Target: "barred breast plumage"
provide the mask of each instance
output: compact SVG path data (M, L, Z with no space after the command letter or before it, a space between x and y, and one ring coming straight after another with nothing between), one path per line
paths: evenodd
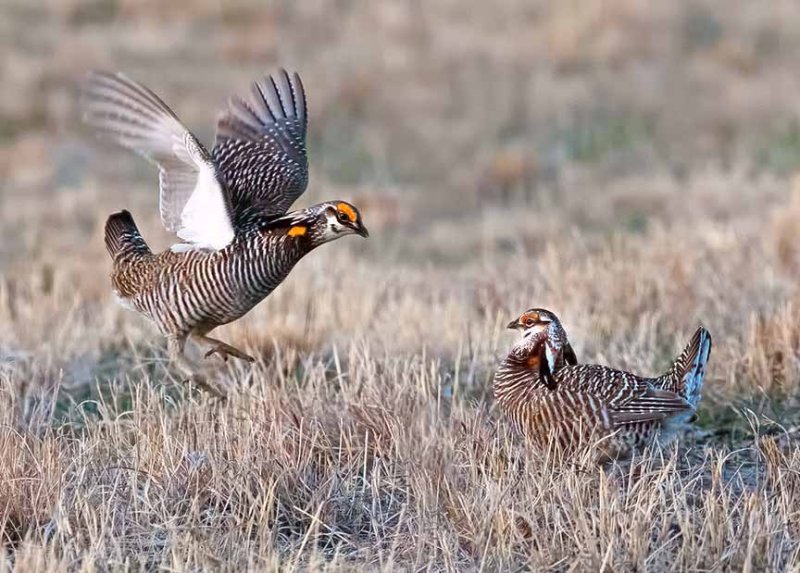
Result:
M582 445L597 444L602 459L626 457L659 439L669 439L676 424L687 420L696 410L711 345L711 337L705 329L699 328L686 348L667 373L655 378L640 377L633 374L599 365L577 364L577 360L565 360L563 354L568 341L562 327L555 315L543 309L531 309L508 326L522 331L522 337L503 361L495 374L493 388L496 401L518 431L538 446L551 446L562 452L577 451ZM548 371L552 376L552 384L544 382Z
M241 317L279 285L293 267L313 246L307 238L289 236L284 229L259 229L254 225L250 230L239 235L226 247L218 251L204 250L191 250L177 253L170 250L155 255L147 253L137 257L123 251L116 255L112 283L118 295L153 320L163 334L188 333L205 325L212 327L228 323ZM134 233L133 220L126 211L117 218L127 221Z
M235 348L205 335L213 328L240 318L274 290L303 256L322 244L350 234L369 235L356 208L345 201L331 201L287 214L288 207L305 191L308 175L305 142L307 115L305 94L299 75L284 72L253 84L250 99L232 97L227 111L218 122L216 143L211 153L187 130L168 106L149 89L120 74L94 73L86 82L83 99L84 119L100 134L152 160L159 168L161 218L165 227L184 241L161 253L153 254L140 234L130 213L124 210L109 217L106 226L106 244L113 261L112 284L119 301L149 318L168 339L171 355L184 370L191 371L182 354L185 341L190 336L226 359L230 355L252 361L252 357Z

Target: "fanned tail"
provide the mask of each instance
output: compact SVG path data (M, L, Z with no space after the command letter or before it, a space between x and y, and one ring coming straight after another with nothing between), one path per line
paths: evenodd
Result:
M677 393L691 405L693 410L697 408L701 395L701 391L712 344L710 333L704 327L699 327L684 350L674 363L670 371L659 379L661 389L667 390Z
M137 227L131 214L127 210L123 210L108 217L105 228L105 242L108 252L115 261L122 256L145 256L153 254L142 237Z

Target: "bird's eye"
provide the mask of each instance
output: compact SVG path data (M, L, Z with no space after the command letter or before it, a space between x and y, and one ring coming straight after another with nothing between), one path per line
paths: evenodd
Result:
M339 213L338 211L338 218L341 222L345 223L349 222L349 219L346 213L340 211Z
M534 320L531 318L526 318L524 321L524 325L529 327L534 325Z

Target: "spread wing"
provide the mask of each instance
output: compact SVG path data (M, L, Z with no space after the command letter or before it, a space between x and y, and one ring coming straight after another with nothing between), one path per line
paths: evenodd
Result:
M218 121L216 139L212 154L217 170L230 193L234 218L238 220L254 209L265 215L282 215L305 190L308 179L306 148L307 111L305 93L299 76L283 71L254 83L249 98L236 97L230 99L228 108Z
M657 389L652 385L650 380L638 377L632 374L598 365L564 366L557 374L557 383L559 387L574 388L598 398L608 413L612 426L617 426L632 423L663 420L679 412L691 409L691 405L676 393Z
M97 72L91 74L85 82L81 102L84 121L102 137L113 141L143 156L157 165L159 169L161 220L166 229L173 232L196 247L221 249L233 240L234 235L227 193L218 180L214 165L208 152L196 138L185 128L171 109L150 90L121 74Z

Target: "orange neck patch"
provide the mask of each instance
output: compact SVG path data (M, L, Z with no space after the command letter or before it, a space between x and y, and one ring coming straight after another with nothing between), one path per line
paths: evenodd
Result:
M527 366L532 369L536 369L539 367L540 361L538 355L531 355L526 361Z
M345 213L348 218L351 222L355 222L357 218L356 212L354 210L351 206L345 203L339 203L336 208L341 212Z
M307 232L307 227L303 225L297 225L290 228L287 234L291 237L304 236Z

